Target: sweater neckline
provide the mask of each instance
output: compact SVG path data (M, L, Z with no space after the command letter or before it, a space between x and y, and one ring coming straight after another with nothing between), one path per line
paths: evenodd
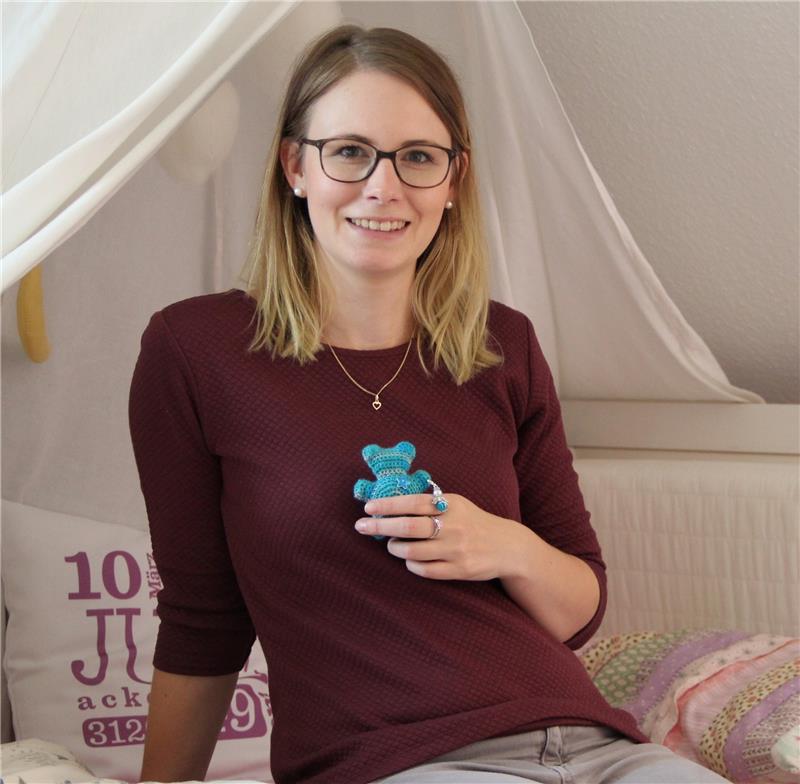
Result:
M377 349L359 349L347 348L333 345L334 350L338 356L352 359L365 358L378 358L401 356L405 351L408 346L408 340L399 345ZM236 288L232 290L253 305L255 304L255 300L246 291ZM330 344L322 342L323 347L326 352L332 355L329 350Z
M405 352L408 346L408 340L400 345L379 349L359 349L345 348L333 345L332 348L340 358L348 357L349 358L377 358L397 356L402 356ZM326 350L330 349L330 344L322 343Z

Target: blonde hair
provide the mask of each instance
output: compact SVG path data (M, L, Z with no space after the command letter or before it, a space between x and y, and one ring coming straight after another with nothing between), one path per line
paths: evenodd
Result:
M322 346L322 333L331 312L332 296L329 281L315 251L314 236L305 201L294 197L279 160L282 140L305 137L313 103L339 81L357 70L374 70L402 79L421 94L445 125L458 152L470 153L471 142L463 99L455 77L443 59L423 42L401 31L388 28L365 29L350 24L334 28L310 44L296 64L288 86L268 158L258 212L246 262L239 277L257 304L254 316L259 321L249 351L268 348L272 354L296 359L301 365L313 360ZM412 295L412 312L416 324L417 352L425 373L422 341L426 340L434 356L434 370L442 362L459 385L481 370L501 363L503 359L489 349L487 328L489 304L488 262L473 162L464 167L457 156L454 160L456 207L445 211L434 238L418 260Z

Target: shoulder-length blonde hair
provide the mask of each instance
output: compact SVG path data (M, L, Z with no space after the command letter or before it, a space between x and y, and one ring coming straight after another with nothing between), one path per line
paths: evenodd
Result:
M323 347L321 337L331 310L331 288L315 251L314 236L305 201L295 198L283 172L279 156L282 140L305 137L314 102L340 80L357 70L376 70L404 80L422 95L445 125L458 152L470 154L471 143L464 101L452 71L437 53L421 41L399 30L384 28L364 29L354 25L342 25L329 31L310 44L296 64L289 83L268 158L258 212L246 262L239 278L256 301L257 330L249 351L268 348L273 356L292 357L302 364L312 360ZM499 364L503 359L489 349L487 324L489 305L488 262L473 161L464 166L464 155L455 158L455 208L445 211L435 237L417 261L412 297L419 358L424 371L423 340L433 352L435 370L442 361L459 386L482 369Z

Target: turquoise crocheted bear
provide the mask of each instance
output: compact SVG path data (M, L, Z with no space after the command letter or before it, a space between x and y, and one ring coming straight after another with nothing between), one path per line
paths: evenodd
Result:
M428 481L432 478L426 470L418 470L409 476L408 470L417 453L414 445L407 441L401 441L393 447L382 448L374 444L367 445L362 450L362 457L377 478L373 481L360 479L354 484L354 497L365 502L372 499L401 495L422 493L428 488ZM381 535L372 535L374 539L381 540L388 537Z

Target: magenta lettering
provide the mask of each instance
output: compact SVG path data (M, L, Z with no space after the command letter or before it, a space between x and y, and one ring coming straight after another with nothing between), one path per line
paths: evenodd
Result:
M76 599L80 600L89 599L96 599L101 597L100 592L91 592L91 578L89 561L86 552L82 551L63 559L68 563L76 563L78 570L78 591L69 593L67 599Z
M142 572L136 560L131 553L124 551L113 551L106 554L103 560L101 572L103 586L108 594L115 599L125 600L134 597L140 590L142 586ZM78 591L69 593L67 598L81 600L96 599L101 598L101 593L91 590L91 566L86 552L81 551L64 559L68 563L75 563L78 571ZM120 585L117 574L117 564L120 558L127 571L127 587L123 590Z
M146 573L146 577L149 590L149 598L153 599L156 598L157 594L163 587L160 577L158 573L153 555L149 551L146 555L148 566Z
M124 702L124 708L142 708L142 693L138 691L133 691L127 686L121 687L121 694L117 695L110 693L103 695L98 698L102 706L109 708L123 707L122 703ZM78 697L77 702L78 710L96 710L98 706L89 695Z
M135 666L137 651L133 634L133 617L141 615L139 608L118 608L115 614L125 616L125 625L124 629L125 643L128 650L128 659L126 665L126 671L131 680L141 683L148 683L150 682L137 676L135 672Z
M239 682L236 687L231 703L218 739L223 740L264 736L267 731L266 721L260 705L260 700L254 689L248 684Z
M99 659L97 673L91 676L86 674L87 664L82 660L75 660L71 662L71 670L75 678L80 682L86 685L98 685L104 681L108 670L109 658L107 643L108 623L106 619L111 616L115 615L124 617L124 639L128 654L126 665L126 672L129 678L136 682L146 684L151 682L138 676L135 670L137 651L133 631L133 618L142 614L138 608L118 608L116 609L100 609L86 610L87 617L96 618L97 631L96 638L96 648Z
M118 599L129 599L138 593L142 583L141 571L136 561L130 553L125 551L114 551L107 554L103 560L102 571L103 583L106 589L111 596ZM127 567L128 575L128 589L124 592L120 590L117 580L115 565L118 557L122 558Z
M94 747L122 746L142 744L144 740L146 727L146 716L135 716L96 718L88 719L83 722L82 728L84 740L87 746Z
M122 689L125 700L125 708L134 707L142 707L141 703L139 702L140 692L131 692L128 687L123 687Z
M81 660L72 660L71 665L71 671L77 680L86 685L96 685L102 682L105 678L108 666L108 655L106 647L106 618L114 614L114 609L101 609L97 610L86 610L86 616L97 618L97 631L96 644L99 661L98 673L94 676L85 676L83 673L86 667L85 662Z

